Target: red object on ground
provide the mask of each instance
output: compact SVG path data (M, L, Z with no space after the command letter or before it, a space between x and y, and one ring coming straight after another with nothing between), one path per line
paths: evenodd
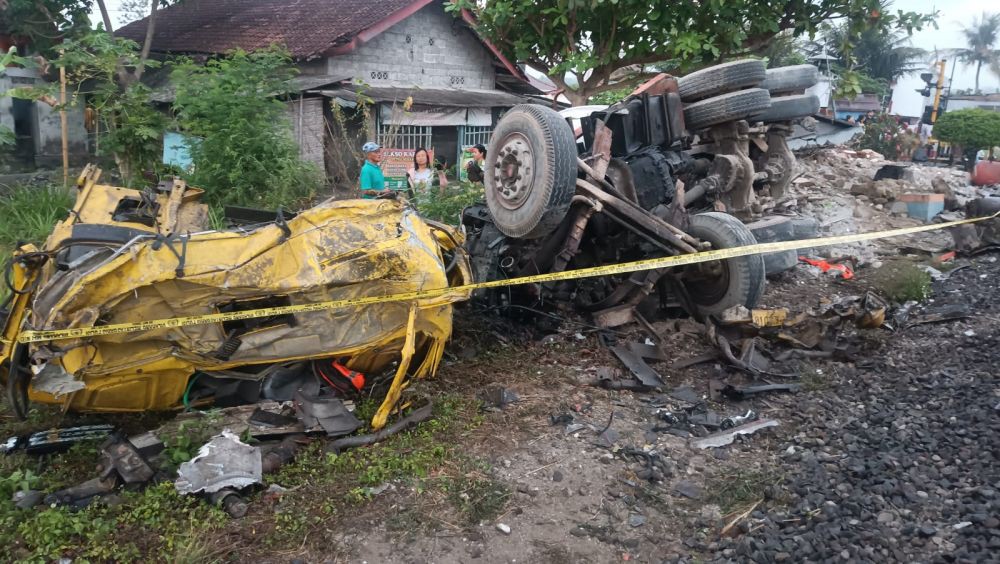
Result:
M1000 184L1000 161L984 161L979 162L975 167L971 177L972 184L980 186L995 185Z
M318 360L313 362L317 372L322 379L334 389L346 394L351 393L351 388L355 391L361 391L365 384L365 378L362 373L352 370L337 361ZM328 366L333 368L335 372L331 373L326 370Z
M846 280L854 278L854 273L850 267L844 264L832 264L824 260L818 260L810 259L801 255L798 260L819 268L821 271L825 273L831 270L839 271L842 278Z

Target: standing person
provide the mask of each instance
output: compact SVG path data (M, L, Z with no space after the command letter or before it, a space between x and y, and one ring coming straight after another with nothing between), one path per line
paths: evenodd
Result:
M484 172L486 153L486 147L480 143L472 147L470 151L474 160L469 162L466 167L467 174L470 181L476 183L484 183Z
M386 187L384 175L379 165L381 161L381 148L376 142L366 142L362 148L362 150L365 155L365 162L361 169L360 180L360 187L363 198L370 199L389 192Z
M416 194L429 192L433 184L434 177L437 177L439 189L443 190L447 185L447 181L443 168L439 166L436 171L432 168L428 152L425 148L421 147L416 150L413 159L413 167L407 171L407 180L410 190Z

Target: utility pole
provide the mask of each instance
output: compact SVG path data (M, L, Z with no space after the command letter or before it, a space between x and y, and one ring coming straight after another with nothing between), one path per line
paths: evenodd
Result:
M931 116L931 124L936 123L936 120L941 99L941 94L944 86L946 61L943 59L938 61L937 65L938 67L938 78L936 87L932 113Z

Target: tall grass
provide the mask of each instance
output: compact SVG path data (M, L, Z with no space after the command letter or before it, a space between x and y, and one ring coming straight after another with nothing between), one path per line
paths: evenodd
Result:
M68 210L72 207L75 197L73 190L64 188L56 183L43 186L33 186L25 185L15 186L8 194L0 195L0 264L5 263L19 242L40 244L45 240L56 223L66 217ZM8 291L5 284L0 283L0 304L5 299Z

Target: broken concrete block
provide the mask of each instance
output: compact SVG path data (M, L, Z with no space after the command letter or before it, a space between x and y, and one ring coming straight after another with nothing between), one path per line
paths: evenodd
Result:
M944 194L921 194L907 193L899 197L900 201L906 203L907 207L907 214L911 217L918 219L925 222L929 222L933 217L944 210Z

